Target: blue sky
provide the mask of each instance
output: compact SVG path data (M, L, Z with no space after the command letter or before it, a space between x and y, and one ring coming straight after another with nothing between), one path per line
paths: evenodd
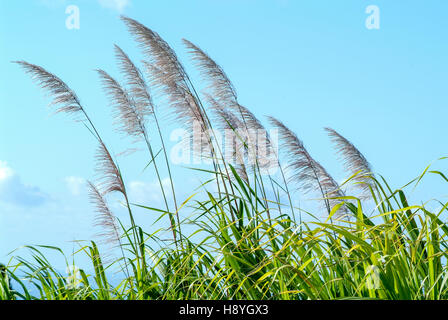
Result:
M70 250L72 240L90 239L97 231L92 226L93 212L85 193L85 179L93 179L95 142L86 129L64 116L49 116L48 99L12 61L23 59L43 66L63 79L75 90L116 154L129 147L131 141L122 139L112 129L110 111L94 70L99 67L117 75L112 44L117 43L138 62L142 57L119 18L122 13L140 21L157 32L170 43L194 78L196 74L181 43L182 38L188 39L207 51L225 70L235 85L242 104L250 108L257 116L272 115L282 120L302 138L311 153L341 182L345 177L323 128L330 125L353 142L370 161L375 171L383 175L397 188L419 174L426 166L447 153L446 125L448 93L447 86L448 62L447 21L448 4L445 0L413 1L384 0L304 1L282 0L196 0L192 1L94 0L26 0L28 1L0 1L0 190L0 261L10 251L24 244L54 244ZM133 198L155 207L159 202L153 172L141 172L147 158L143 152L119 160L129 184L134 187ZM411 194L416 201L426 201L434 197L446 199L447 188L436 179L430 179ZM189 170L176 168L177 190L186 197L199 178ZM380 10L380 30L370 30L365 27L367 5L376 5ZM66 7L74 4L80 8L80 30L66 29ZM177 126L166 117L163 122L167 132ZM139 218L150 227L150 217ZM440 169L448 168L443 162L435 165Z

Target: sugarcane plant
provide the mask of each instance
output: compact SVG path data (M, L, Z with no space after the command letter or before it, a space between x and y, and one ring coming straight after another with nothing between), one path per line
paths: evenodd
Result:
M448 227L444 223L448 202L439 202L439 208L434 210L427 204L409 204L406 189L421 184L429 174L448 182L446 175L430 166L403 188L393 188L378 174L356 146L334 129L325 127L347 175L344 183L338 183L329 172L309 151L302 140L284 122L268 116L268 127L248 108L240 104L236 90L223 69L200 47L184 38L183 42L200 75L204 90L199 89L170 45L158 34L139 22L128 17L121 17L142 52L145 59L137 65L119 45L114 47L119 73L116 77L101 69L96 70L109 101L115 128L125 136L145 146L148 162L141 167L154 169L164 206L157 208L133 202L127 188L122 170L99 129L94 125L87 108L64 81L42 67L25 61L16 61L50 97L55 112L71 115L88 129L99 146L96 156L97 180L88 182L91 203L96 212L95 226L101 229L100 240L112 245L117 258L106 262L96 242L83 243L74 257L68 257L55 246L28 246L32 259L25 259L16 254L8 265L0 267L0 299L102 299L332 299L355 298L388 299L448 299L447 246ZM201 138L190 137L194 152L209 160L210 167L197 167L190 170L207 174L208 179L185 199L176 192L176 177L168 153L161 114L169 115L189 132L197 132ZM66 275L57 270L45 256L47 250L58 252L69 267L77 254L89 256L92 265ZM158 214L157 221L165 219L166 230L153 230L137 225L136 208ZM127 220L118 220L108 202L110 195L119 196L127 214ZM219 130L231 133L233 143L224 150L216 135ZM299 205L301 199L314 199L316 212L309 212ZM118 269L121 276L119 285L110 281L111 269ZM279 143L269 134L269 127L278 131ZM169 184L163 183L163 172L168 174ZM150 137L151 128L157 133Z

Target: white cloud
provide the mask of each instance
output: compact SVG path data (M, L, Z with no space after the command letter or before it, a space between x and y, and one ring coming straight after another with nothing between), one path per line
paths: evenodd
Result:
M25 184L21 181L21 179L7 163L3 161L0 161L0 201L15 205L24 206L38 206L48 201L49 200L49 196L43 192L38 187Z
M138 181L132 181L129 185L130 196L132 200L139 204L152 206L157 205L162 205L163 197L160 189L160 185L158 181L156 181L149 183ZM162 180L162 184L166 194L167 198L171 199L171 193L170 180L167 178ZM149 205L152 203L154 205Z
M14 175L14 171L9 167L8 166L6 162L2 161L0 161L0 184L1 182L1 181L6 180Z
M112 9L120 13L122 13L123 12L125 8L129 6L131 1L129 0L98 0L102 7Z
M74 176L70 176L65 178L66 185L72 195L77 196L79 196L82 192L84 190L86 181L85 180L84 178Z

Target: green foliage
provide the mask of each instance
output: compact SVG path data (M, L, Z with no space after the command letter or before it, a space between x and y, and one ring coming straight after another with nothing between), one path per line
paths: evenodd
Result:
M249 186L236 177L233 187L240 194L217 199L211 192L207 200L195 202L194 206L199 214L187 222L194 227L194 233L188 238L182 238L180 246L166 245L155 251L151 248L161 240L154 234L146 234L138 227L140 243L122 242L126 248L134 248L126 258L131 271L129 279L123 269L123 281L115 288L108 281L108 271L115 265L124 263L122 258L107 265L102 260L96 244L92 243L79 250L90 257L94 272L90 275L79 269L79 278L73 286L70 279L53 268L42 253L42 249L61 251L53 247L28 247L32 254L32 262L17 257L17 264L1 268L1 299L56 299L60 300L83 299L343 299L347 298L392 299L448 299L448 274L446 269L448 228L440 218L447 210L448 202L437 212L432 212L422 205L410 205L403 190L390 191L387 185L375 181L373 192L375 196L375 215L368 216L363 210L363 202L348 196L345 200L352 214L352 221L324 222L308 222L298 225L288 215L280 215L268 220L264 211L257 211L255 203L263 201L252 193ZM28 292L26 282L37 288L38 294L33 296ZM12 291L8 278L13 279L22 290ZM238 213L235 219L231 218L230 209ZM15 274L20 270L24 276L19 279ZM124 230L125 235L133 230Z

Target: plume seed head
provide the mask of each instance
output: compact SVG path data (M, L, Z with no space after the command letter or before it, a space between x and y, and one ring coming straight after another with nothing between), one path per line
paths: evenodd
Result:
M141 138L146 134L145 121L145 114L141 114L140 110L136 106L134 101L125 89L111 76L106 72L100 69L97 70L104 89L111 102L111 105L114 109L115 124L118 126L118 130L123 132L137 139Z
M96 214L94 225L102 228L102 232L97 235L102 238L105 243L119 243L120 236L118 227L116 222L116 218L110 209L104 197L94 184L88 180L89 198L91 203L95 208Z
M371 182L370 177L373 175L371 165L360 151L347 139L340 134L335 130L331 128L325 128L325 130L334 144L336 151L342 160L345 168L351 174L357 174L354 179L355 181L360 182L355 185L361 191L363 197L367 198L371 197L370 186Z
M233 106L237 105L237 96L235 88L224 71L210 56L197 46L191 42L185 39L182 41L192 55L192 59L195 63L203 78L209 83L208 87L215 99L219 101L224 105L229 106Z
M149 89L141 72L128 56L119 46L115 45L115 53L118 63L121 72L124 77L127 89L129 87L129 92L132 97L139 114L143 117L150 115L154 113L154 107L153 103L152 98L149 92Z
M96 166L96 171L99 176L99 187L101 191L101 194L106 195L111 193L118 192L122 194L126 199L127 197L124 181L123 182L120 170L114 161L109 151L101 139L100 143L95 157L97 165Z
M291 180L298 184L301 189L305 192L314 191L320 191L326 203L328 211L338 203L342 201L338 199L345 196L339 185L321 164L312 157L308 152L303 143L294 132L293 132L280 121L273 117L268 117L270 123L279 130L279 135L282 142L282 146L288 154L287 160L288 166L292 172ZM342 207L338 215L340 216L346 213L346 209Z
M49 106L57 106L55 113L63 113L74 114L85 113L79 99L76 95L65 82L55 75L49 72L42 67L23 61L15 61L14 63L18 64L24 69L26 73L30 75L33 80L53 98Z

